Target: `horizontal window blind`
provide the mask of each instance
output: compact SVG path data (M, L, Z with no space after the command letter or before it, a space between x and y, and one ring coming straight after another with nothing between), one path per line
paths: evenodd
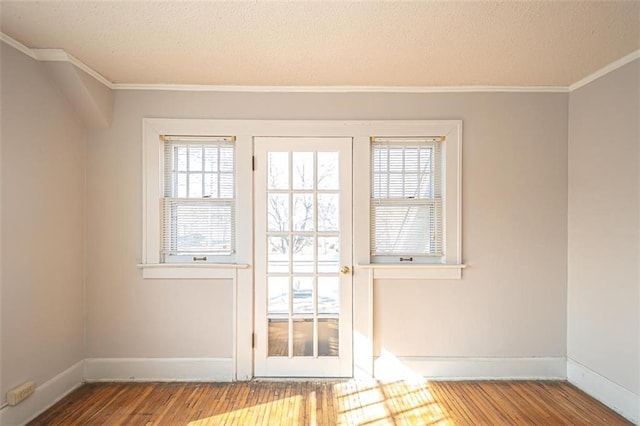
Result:
M205 260L207 255L229 256L235 253L235 191L234 148L233 137L222 137L172 136L164 138L164 195L161 201L162 221L162 254L166 261L172 256L193 256L193 260Z
M442 150L440 138L386 138L382 140L372 139L371 152L372 163L371 202L371 256L428 256L439 257L443 255L442 206L442 158Z

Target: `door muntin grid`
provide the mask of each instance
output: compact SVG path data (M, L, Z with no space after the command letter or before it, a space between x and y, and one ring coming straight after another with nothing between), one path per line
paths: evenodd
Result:
M267 230L266 234L267 272L267 316L268 344L267 357L339 357L340 267L340 217L339 152L314 150L310 151L267 151Z

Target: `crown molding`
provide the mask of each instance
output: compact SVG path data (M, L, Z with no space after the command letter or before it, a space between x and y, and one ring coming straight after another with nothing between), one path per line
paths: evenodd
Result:
M603 76L635 60L640 58L640 49L635 51L611 63L593 73L574 83L570 85L568 89L571 92L578 89Z
M99 73L72 55L68 53L63 49L44 49L30 48L4 33L0 32L0 41L5 43L15 48L33 59L44 62L68 62L72 64L77 68L83 71L108 88L113 90L114 86L112 83Z
M0 41L5 43L10 46L18 50L24 54L32 58L37 60L35 55L30 48L21 43L9 36L1 32L0 33Z
M114 89L114 84L99 73L72 55L61 49L31 49L37 60L45 62L47 61L58 62L69 62L79 69L83 71L110 89Z
M114 84L113 88L117 90L147 90L170 91L193 91L226 92L295 93L449 93L490 92L531 92L564 93L568 92L568 87L552 86L286 86L220 85L198 85L176 84Z
M501 93L569 93L622 66L640 57L640 49L635 51L568 86L485 86L481 85L473 86L278 86L222 85L178 84L144 84L114 83L78 59L62 49L32 49L0 31L0 41L5 43L15 48L31 58L41 61L58 61L69 62L112 90L144 90L167 91L222 92L284 93Z

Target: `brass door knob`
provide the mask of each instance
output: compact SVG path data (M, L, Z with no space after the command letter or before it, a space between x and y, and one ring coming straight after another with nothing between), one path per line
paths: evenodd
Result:
M351 271L350 267L346 266L343 266L340 271L343 274L349 274Z

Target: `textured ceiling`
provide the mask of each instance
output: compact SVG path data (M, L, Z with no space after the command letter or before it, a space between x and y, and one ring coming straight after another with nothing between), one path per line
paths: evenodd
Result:
M1 31L31 48L63 48L114 83L159 83L245 85L452 86L467 85L534 86L568 86L604 66L640 48L640 1L504 2L469 1L465 2L236 2L78 1L1 1Z

